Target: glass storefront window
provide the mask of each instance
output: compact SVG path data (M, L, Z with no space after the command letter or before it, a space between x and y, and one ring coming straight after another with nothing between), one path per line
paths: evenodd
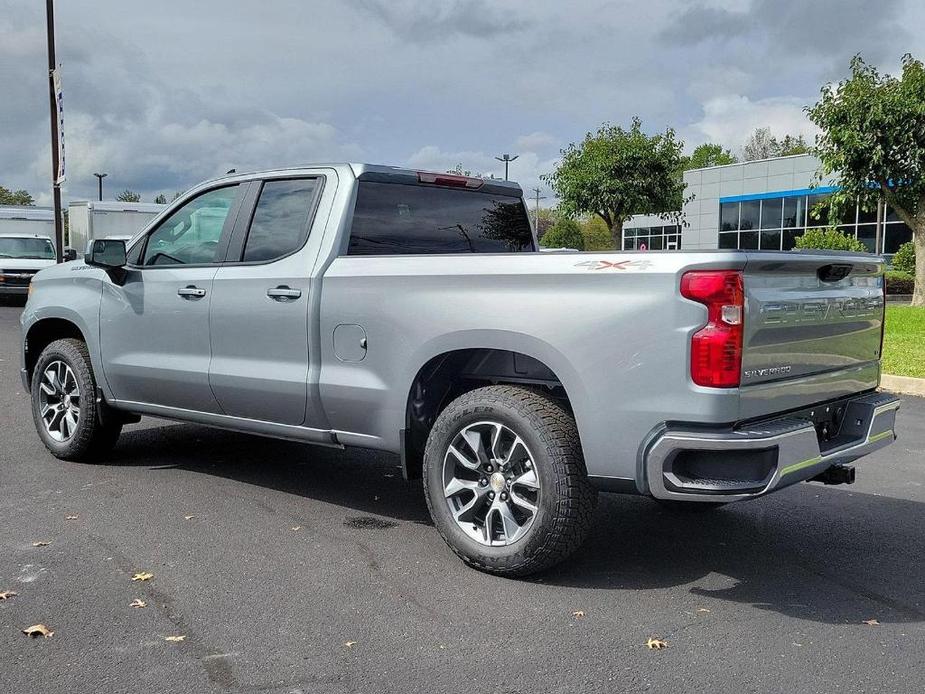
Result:
M787 229L783 231L783 239L782 250L788 251L789 250L793 250L796 246L796 239L802 236L805 230L801 228L797 228L795 229Z
M886 224L885 227L882 251L885 254L891 255L896 253L902 244L912 240L912 235L911 231L905 224L901 223L894 223Z
M720 231L734 231L738 229L739 217L739 203L722 203L720 206Z
M738 232L726 232L719 234L719 249L734 249L738 248Z
M760 207L760 200L754 200L750 201L745 201L741 203L740 212L740 230L746 230L756 229L759 227Z
M780 229L775 231L762 231L760 234L760 250L780 250L781 244L781 233Z
M828 194L820 195L816 194L807 196L807 203L808 217L807 226L826 226L828 223Z
M802 227L805 223L805 197L803 196L784 198L783 223L784 228Z
M876 253L876 224L862 224L857 227L857 239L866 245L868 251L872 253Z
M782 209L783 198L767 199L761 201L761 229L781 229Z
M759 246L758 231L741 231L739 237L739 248L757 250Z

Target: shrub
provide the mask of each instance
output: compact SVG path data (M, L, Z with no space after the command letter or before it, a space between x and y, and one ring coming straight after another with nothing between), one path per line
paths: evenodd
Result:
M614 250L610 231L605 222L599 216L595 215L582 221L580 225L582 234L584 238L584 249L588 251L609 251Z
M910 241L901 245L897 252L893 257L892 262L892 266L894 270L914 275L916 263L915 260L915 251L913 243Z
M540 241L541 245L547 248L570 248L580 250L585 250L584 238L581 232L581 228L576 221L568 219L561 219L554 224L543 236Z
M800 237L796 238L796 248L803 249L840 250L860 252L868 252L867 247L853 236L847 235L833 228L826 229L809 229Z
M914 287L914 276L908 273L894 270L885 272L885 284L887 295L906 294L912 294Z

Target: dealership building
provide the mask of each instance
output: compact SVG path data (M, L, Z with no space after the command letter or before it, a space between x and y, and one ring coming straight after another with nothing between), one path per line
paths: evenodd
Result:
M636 215L624 224L624 249L670 250L679 249L735 249L792 250L796 240L808 228L829 226L825 201L836 188L828 181L817 181L819 160L810 155L796 155L686 171L683 176L686 184L685 196L692 197L681 209L681 225L648 215ZM868 211L856 205L844 213L837 228L859 239L870 251L890 256L904 243L912 239L911 231L888 206Z

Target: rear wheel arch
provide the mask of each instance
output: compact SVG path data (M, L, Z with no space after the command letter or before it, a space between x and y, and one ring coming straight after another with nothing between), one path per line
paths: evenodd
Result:
M417 479L421 474L424 448L430 431L437 417L448 404L464 393L489 385L519 385L540 391L560 402L567 411L572 412L572 403L562 381L554 370L539 358L518 351L484 347L471 347L447 351L432 357L418 370L408 390L401 440L402 470L407 479Z

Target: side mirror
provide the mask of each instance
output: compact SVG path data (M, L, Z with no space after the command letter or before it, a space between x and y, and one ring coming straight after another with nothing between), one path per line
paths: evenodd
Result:
M109 270L125 267L126 261L126 248L125 241L121 239L97 239L91 241L85 254L84 259L87 264Z
M72 248L65 248L63 254L63 260L67 262L67 261L71 261L76 260L78 256L76 250Z

